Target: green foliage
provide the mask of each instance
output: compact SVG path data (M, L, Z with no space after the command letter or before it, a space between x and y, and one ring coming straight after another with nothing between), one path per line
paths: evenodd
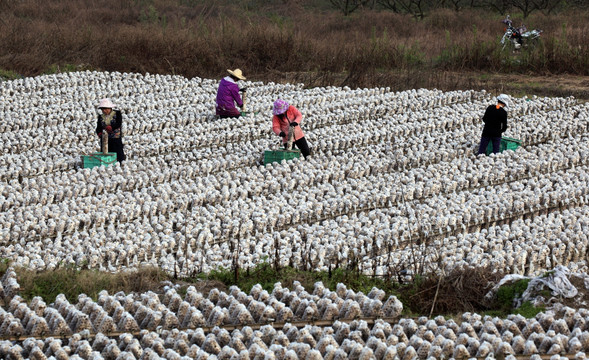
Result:
M545 307L542 306L538 307L534 307L530 301L526 301L517 308L514 308L514 300L521 297L527 288L530 281L530 279L521 279L510 284L505 284L498 289L496 296L496 300L489 310L484 312L485 315L501 317L505 317L510 314L519 314L527 318L531 318L540 312L544 311Z
M501 308L509 308L513 307L514 300L520 297L524 293L528 286L530 279L521 279L510 284L506 284L500 287L497 292L497 300Z
M449 30L445 30L445 46L442 50L439 56L435 57L433 62L438 66L445 68L447 67L451 67L455 64L457 59L462 59L464 54L464 49L457 45L453 43Z
M426 62L426 56L420 46L419 41L415 40L410 46L403 44L399 44L397 47L397 51L400 57L401 65L402 68L409 68L418 67L422 65Z
M519 308L515 309L514 313L519 314L525 317L526 318L531 318L535 317L538 313L545 311L545 307L534 307L530 301L525 301Z
M72 64L65 64L61 65L57 64L53 64L43 73L46 74L54 74L71 72L75 72L79 70L79 69L76 65Z
M275 24L277 25L280 30L284 29L286 25L292 25L290 24L289 23L289 19L283 16L275 14L270 14L269 16L268 14L269 21L270 23Z
M220 266L219 268L212 270L207 274L199 274L196 279L217 280L223 283L228 284L232 283L234 278L234 273L229 269L224 268Z
M17 73L17 72L9 70L0 69L0 81L8 80L12 80L17 79L22 77Z
M506 316L507 315L505 311L501 310L489 310L484 312L483 311L483 315L487 315L493 317L497 317L502 318Z
M245 292L249 292L255 284L260 284L266 291L271 292L278 281L284 287L293 289L295 281L299 283L309 292L313 292L315 284L320 281L327 288L335 292L338 284L342 283L349 289L367 294L375 287L385 291L385 299L394 294L404 303L404 314L411 316L427 315L424 311L412 310L410 304L415 301L415 297L429 296L423 291L432 286L432 280L425 276L416 276L414 282L402 285L396 284L388 278L366 276L354 271L341 268L320 272L299 270L289 267L274 270L267 257L254 268L236 273L233 269L218 268L208 274L181 280L188 283L193 283L202 280L217 281L227 286L236 285ZM20 295L27 301L39 295L46 303L52 303L59 294L64 294L70 302L75 303L80 294L85 294L96 300L100 291L105 290L111 294L121 291L126 293L135 292L145 292L149 290L157 290L163 280L175 281L170 276L155 268L145 268L134 272L114 274L69 267L40 273L24 269L16 269L18 280L21 287ZM511 313L517 313L527 317L532 317L545 308L535 308L528 302L517 309L512 308L513 299L521 295L525 289L529 280L521 280L513 284L501 287L498 295L499 301L485 313L489 315L503 317ZM0 277L9 267L9 260L0 260ZM180 295L185 296L187 285L178 289ZM453 291L452 296L458 295Z
M10 265L10 260L6 258L1 258L0 261L0 276L4 274L7 270Z
M143 23L148 23L155 24L159 22L159 15L157 10L153 4L149 4L147 8L142 9L139 17L139 21Z
M37 296L41 297L47 303L52 303L59 294L64 294L69 301L75 303L80 294L85 294L96 300L99 292L105 290L112 294L122 290L127 293L134 292L144 292L147 288L152 289L157 287L161 281L171 279L168 275L156 268L143 268L133 272L119 273L115 274L102 272L95 270L83 270L72 266L51 271L37 273L27 269L15 269L21 289L19 294L28 301ZM5 273L7 266L7 262L1 262L0 273Z
M86 293L83 289L82 284L75 280L80 276L80 270L66 269L53 272L46 272L40 273L36 276L28 279L25 284L22 284L21 296L28 301L34 297L39 296L43 298L45 302L51 302L60 294L64 294L70 302L76 302L79 294ZM97 295L100 290L105 288L106 282L96 279L95 285L99 285L92 292L86 294L96 299Z
M521 297L526 290L531 279L521 279L510 284L507 284L500 287L497 292L497 303L498 307L497 312L504 315L511 314L520 314L527 318L533 317L540 312L546 309L542 307L535 308L530 301L524 302L519 308L513 308L514 300Z
M383 29L382 34L380 37L377 35L377 31L376 26L373 26L371 30L371 34L370 41L372 47L377 51L374 52L379 53L387 47L389 46L389 41L387 33L387 28Z
M357 272L339 268L334 270L329 275L329 272L320 272L316 274L316 279L322 281L325 286L332 290L336 289L337 284L342 283L355 291L360 291L366 294L374 287L384 290L388 295L392 294L396 294L396 288L393 282L384 278L368 276L359 274Z
M344 284L350 289L367 293L374 287L384 290L389 295L395 292L394 284L386 279L362 275L354 271L339 268L332 271L324 271L318 272L297 270L291 267L286 267L276 270L265 259L251 270L242 271L238 273L237 281L235 281L235 271L227 269L219 269L211 272L207 275L201 276L198 278L209 280L215 280L223 283L227 286L236 285L245 292L249 292L254 285L259 284L270 293L273 290L275 283L279 282L285 287L291 287L296 280L308 291L312 293L315 282L321 281L328 289L335 290L339 282Z

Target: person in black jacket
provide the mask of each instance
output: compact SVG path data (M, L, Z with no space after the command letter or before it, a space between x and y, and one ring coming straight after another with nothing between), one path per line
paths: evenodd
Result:
M100 100L98 107L101 111L101 113L98 117L96 129L96 133L100 140L100 148L102 152L102 134L105 130L108 134L108 152L116 152L117 156L117 161L120 162L124 161L126 157L124 153L124 146L122 142L122 115L120 110L115 110L113 104L110 99L105 98L105 99Z
M509 96L505 94L500 94L497 98L497 104L488 106L483 117L484 126L478 151L478 154L486 153L489 142L492 142L493 153L496 153L500 151L501 137L502 133L506 131L507 127L507 113L505 109L509 103Z

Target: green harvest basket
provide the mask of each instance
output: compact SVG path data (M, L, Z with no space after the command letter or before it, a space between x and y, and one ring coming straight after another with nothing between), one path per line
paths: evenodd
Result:
M258 112L244 111L240 111L240 115L243 116L247 116L251 114L255 115L259 114L259 110Z
M499 153L500 152L502 152L506 150L514 150L521 146L521 141L516 139L504 137L501 138ZM489 143L486 150L486 154L488 155L493 152L492 142L489 142Z
M117 153L110 153L104 154L101 152L97 152L92 154L82 156L83 168L91 168L102 165L107 166L111 165L115 163L117 159Z
M300 150L296 149L294 150L268 150L264 152L264 165L275 162L280 162L283 160L291 160L295 158L300 158Z

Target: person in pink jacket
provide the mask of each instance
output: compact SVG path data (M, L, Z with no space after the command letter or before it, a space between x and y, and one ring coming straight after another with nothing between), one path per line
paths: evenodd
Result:
M273 105L272 129L275 134L281 137L285 148L287 147L289 127L293 126L294 134L294 144L298 147L305 158L310 155L310 150L308 144L300 127L300 124L302 120L302 115L298 109L287 102L278 98Z
M219 85L216 98L216 114L221 118L239 118L241 114L239 109L236 107L243 107L243 101L240 92L245 92L245 89L240 89L236 81L247 79L243 75L241 69L231 70L227 69L230 75L222 79Z

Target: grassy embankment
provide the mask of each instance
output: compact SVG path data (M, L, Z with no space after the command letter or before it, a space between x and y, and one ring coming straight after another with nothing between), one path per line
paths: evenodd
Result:
M20 295L28 301L37 296L43 298L46 303L52 303L58 294L64 294L70 302L75 303L79 294L85 294L96 300L100 291L105 290L112 294L122 291L126 293L142 293L150 290L161 294L164 284L180 284L179 293L183 294L190 285L206 295L213 287L226 292L229 286L235 285L248 293L256 283L271 293L275 282L281 282L282 286L293 289L295 281L300 283L312 293L314 284L320 280L328 289L335 290L338 283L343 283L349 288L366 294L374 287L384 290L387 297L394 294L403 302L405 316L458 315L467 311L488 314L494 316L504 316L510 313L520 313L526 316L533 316L542 309L533 308L529 303L520 309L513 309L513 299L521 295L527 283L520 282L502 287L494 300L485 302L484 298L491 286L502 278L502 274L488 270L475 269L467 271L457 271L442 277L433 276L416 278L414 282L405 284L383 278L365 276L349 270L337 269L331 272L316 272L296 270L291 268L274 269L265 262L255 268L243 273L237 278L231 270L220 269L209 274L202 274L194 278L176 279L157 269L149 268L113 274L85 269L62 268L54 271L38 273L27 269L16 269L21 290ZM0 277L6 270L9 262L3 262L0 266Z

